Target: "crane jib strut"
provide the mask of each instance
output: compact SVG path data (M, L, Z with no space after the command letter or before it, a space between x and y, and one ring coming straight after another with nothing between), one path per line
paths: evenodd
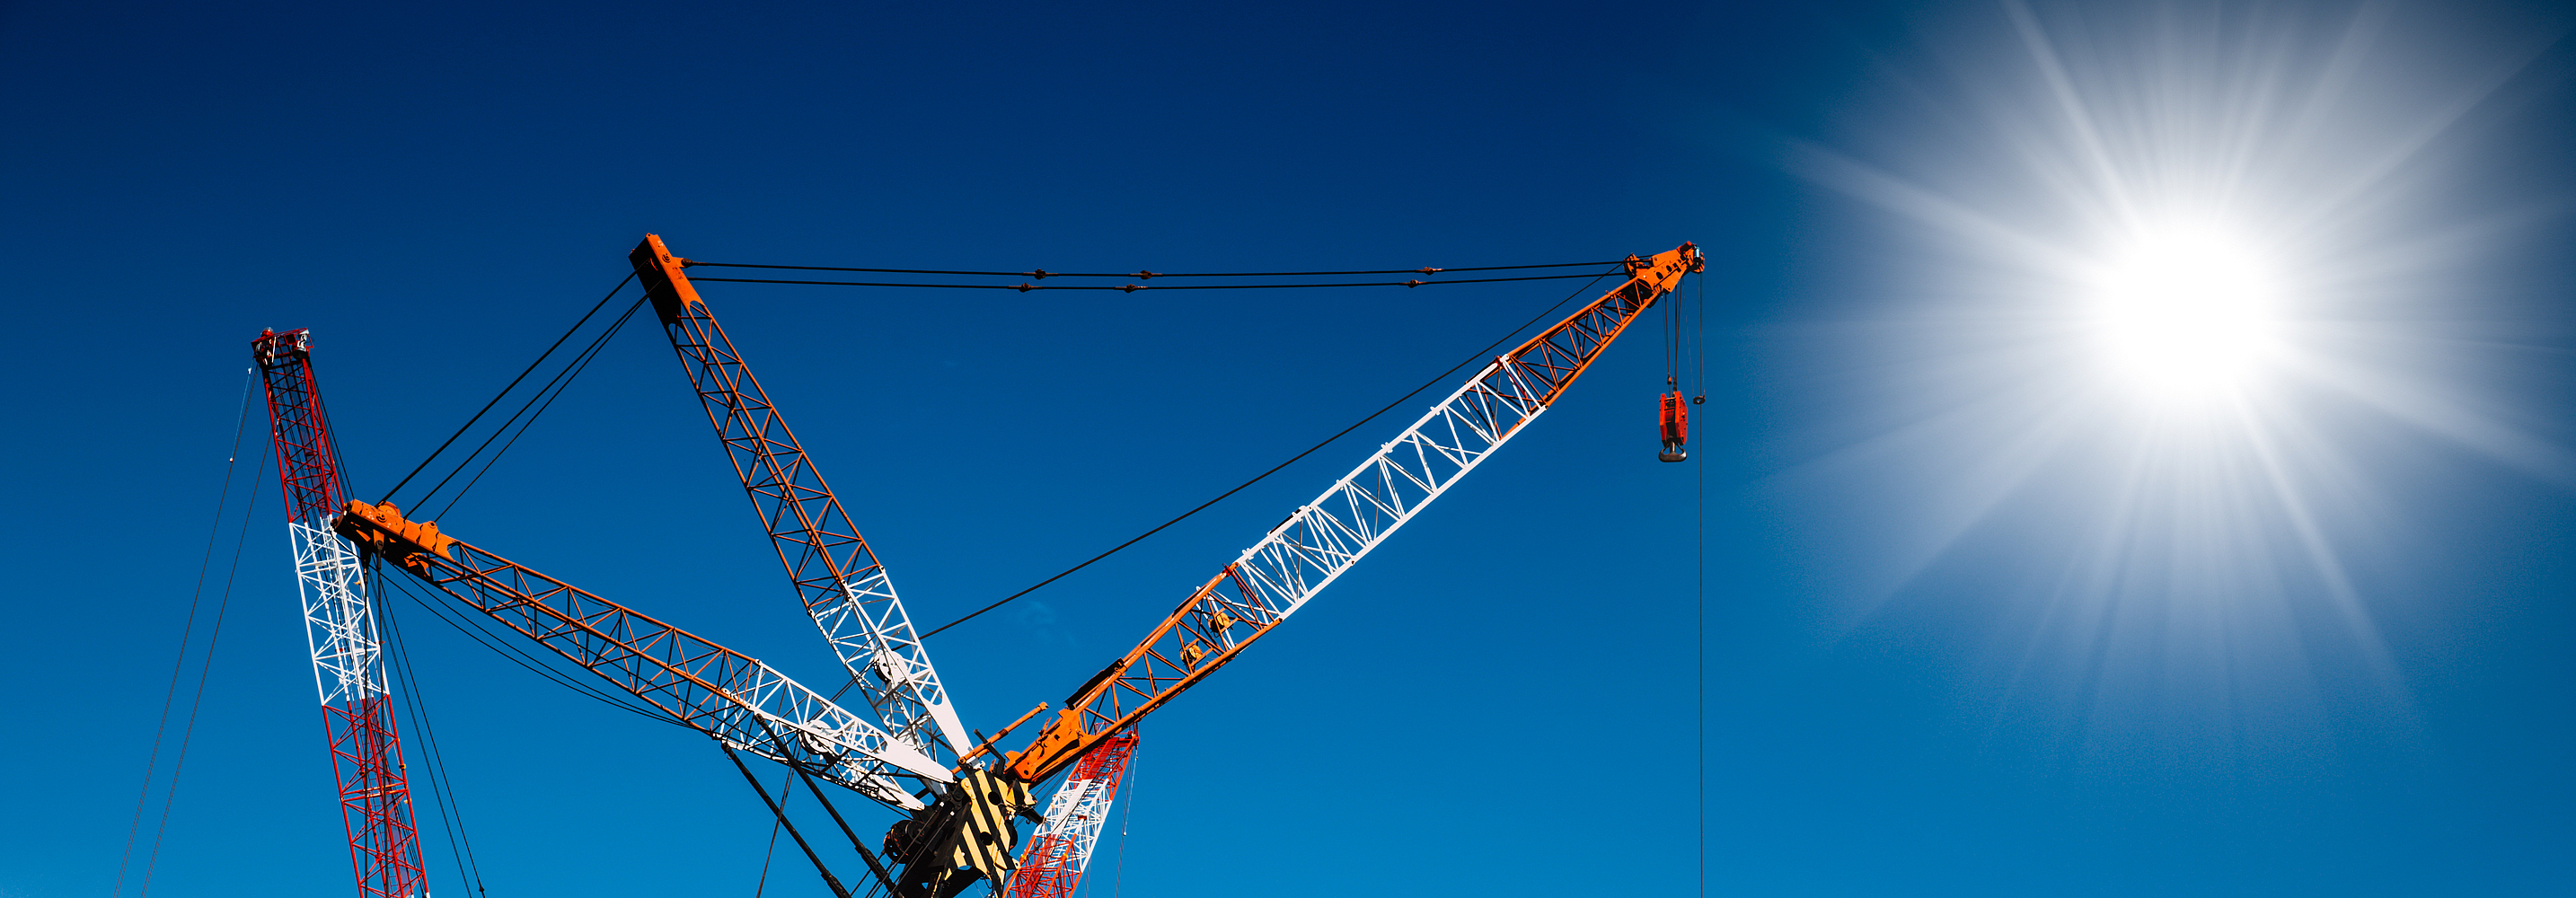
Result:
M1490 363L1313 501L1302 506L1185 599L1146 638L1079 688L1025 749L1006 755L1008 771L1028 783L1045 780L1235 658L1244 648L1277 626L1549 407L1642 312L1677 287L1684 275L1704 270L1704 256L1693 243L1668 252L1624 260L1630 277L1592 303Z

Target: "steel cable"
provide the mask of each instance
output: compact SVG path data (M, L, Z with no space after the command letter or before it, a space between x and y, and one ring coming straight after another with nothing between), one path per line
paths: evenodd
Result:
M919 638L924 639L1000 607L1152 536L1259 482L1358 429L1427 389L1444 381L1466 367L1590 289L1599 280L1616 272L1595 274L1591 281L1510 331L1483 349L1345 428L1275 466L1183 513L1110 549L1020 591L955 620L923 633Z
M207 647L201 657L200 673L168 785L165 789L163 807L137 898L147 897L170 814L202 701L204 689L229 604L230 593L236 578L240 559L252 516L258 504L259 477L254 477L250 499L246 505L235 551L215 616Z
M1380 274L1426 274L1461 271L1483 271L1589 267L1619 264L1618 260L1600 262L1558 263L1445 268L1429 267L1403 269L1284 272L1219 272L1177 273L1145 271L1113 273L1052 272L1041 269L1022 271L985 271L909 269L709 262L686 258L682 262L685 267L715 267L964 276L1026 277L1034 279L1053 277L1109 277L1145 279L1175 277L1282 277L1337 276Z
M1048 291L1110 291L1131 293L1148 291L1273 289L1364 287L1415 287L1454 284L1490 283L1585 278L1592 275L1572 274L1437 280L1409 280L1405 281L1254 284L1183 284L1150 286L1132 283L1114 286L1098 285L1044 285L1025 282L1018 284L969 284L902 282L869 282L711 277L692 277L692 282L719 282L907 288L1011 290L1019 292Z
M235 437L227 461L215 518L210 527L209 540L201 560L201 566L183 631L180 647L155 732L155 739L147 758L146 775L139 791L127 841L121 855L117 879L110 896L120 895L157 766L157 759L166 731L167 721L193 640L193 627L199 610L204 582L219 536L229 499L229 490L237 465L239 447L246 429L249 391L257 369L246 368L239 403Z
M498 393L481 409L391 489L378 500L379 504L387 501L450 445L470 428L502 398L558 348L625 286L635 276L630 272L588 312L551 345L534 361Z
M538 390L519 410L506 420L453 471L421 498L423 505L489 445L533 406L534 411L503 446L492 455L469 481L452 496L437 514L423 518L430 521L442 517L467 493L563 393L612 338L621 330L646 300L640 297L552 379Z
M426 708L426 700L391 602L378 602L376 606L385 622L385 629L395 647L386 665L389 677L400 684L405 702L428 750L423 759L433 799L448 837L461 882L471 881L478 896L486 891L464 818L461 803L456 797L449 765L445 762ZM377 556L372 575L382 582L381 556Z

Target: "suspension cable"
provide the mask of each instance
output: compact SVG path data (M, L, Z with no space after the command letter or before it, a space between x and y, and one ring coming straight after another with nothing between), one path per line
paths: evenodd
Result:
M778 822L805 853L824 881L838 898L852 898L850 893L830 870L789 819L778 802L772 800L766 790L742 761L734 749L721 738L716 738L717 743L770 810Z
M381 498L379 504L387 501L442 452L451 445L513 388L558 348L625 286L635 276L630 272L588 312L552 344L534 361L498 393L489 402L437 448Z
M428 750L422 758L429 781L431 795L450 843L452 857L457 864L460 882L471 881L478 896L486 892L477 857L473 851L461 804L456 796L450 767L445 761L426 707L426 697L421 688L408 648L391 601L379 601L376 605L395 650L389 655L388 674L400 685L411 719L417 723L423 742ZM372 557L371 575L383 582L381 555Z
M1431 274L1443 272L1517 270L1552 268L1592 267L1619 264L1618 260L1601 262L1560 263L1443 268L1438 267L1380 270L1173 273L1142 270L1135 272L1111 273L1055 272L1038 269L1023 271L988 271L911 269L709 262L695 259L683 259L682 264L687 267L718 267L933 275L1022 277L1037 279L1052 277L1097 277L1146 279L1176 277L1289 277L1388 274Z
M1113 291L1130 293L1143 291L1326 288L1351 287L1414 287L1450 284L1489 283L1583 278L1591 275L1571 274L1437 280L1414 279L1402 281L1250 284L1183 284L1150 286L1133 283L1113 286L1101 285L1044 285L1028 282L1016 284L979 284L802 280L748 278L694 277L693 282L728 282L841 286L1009 290L1021 292L1041 291Z
M988 612L1048 585L1158 533L1255 484L1334 442L1425 390L1444 381L1466 366L1480 361L1484 355L1586 292L1599 280L1616 272L1603 272L1553 305L1512 329L1488 346L1368 415L1273 467L1181 514L1110 549L978 610L923 633L920 638L924 639Z
M236 469L240 445L246 429L249 393L256 369L246 368L239 403L235 437L227 460L215 518L210 526L209 539L201 560L201 566L182 633L182 637L163 705L136 805L111 897L120 895L143 813L155 776L158 755L165 737L168 719L185 663L193 647L193 627L199 610L203 587L228 506L230 485Z
M451 618L439 603L433 602L414 592L405 578L398 577L385 580L416 603L428 609L441 620L476 642L540 676L608 705L654 721L694 730L683 723L665 715L636 706L570 677L523 650L504 646L515 646L515 642L487 633L480 627Z
M215 615L206 649L201 656L200 672L168 785L164 791L164 802L137 897L148 895L171 809L175 802L176 791L191 742L205 687L228 608L230 594L238 573L239 562L253 515L258 505L258 485L262 477L255 475L249 500L246 506L235 550Z
M497 438L525 415L517 430L447 502L437 514L421 518L427 520L442 518L518 440L589 365L606 345L626 324L646 300L640 297L547 383L539 388L510 418L502 422L491 435L435 486L422 496L420 502L423 506Z

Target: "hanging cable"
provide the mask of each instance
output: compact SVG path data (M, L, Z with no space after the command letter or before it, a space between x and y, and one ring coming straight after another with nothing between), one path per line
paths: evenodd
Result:
M1016 284L979 284L839 281L706 277L692 277L692 282L728 282L842 286L1009 290L1021 292L1074 290L1079 291L1114 291L1130 293L1144 291L1325 288L1350 287L1414 287L1450 284L1489 283L1583 278L1589 275L1572 274L1438 280L1413 279L1404 281L1254 284L1196 284L1148 286L1134 283L1113 286L1101 285L1043 285L1027 282Z
M176 691L193 644L193 627L199 610L203 586L219 536L229 499L229 489L237 464L239 448L246 428L249 395L256 368L246 368L239 403L235 436L227 460L216 514L210 528L209 537L183 629L179 650L155 732L155 738L147 758L147 766L138 797L111 898L121 893L140 823L155 776L157 761Z
M1284 272L1222 272L1176 273L1141 270L1136 272L1106 273L1054 272L1041 269L1007 271L938 270L708 262L694 259L682 259L684 267L716 267L962 276L1022 277L1036 279L1055 277L1102 277L1146 279L1180 277L1290 277L1386 274L1431 274L1444 272L1514 270L1554 268L1593 267L1620 264L1619 260L1599 262L1535 264L1446 268L1426 267L1405 269Z
M391 489L378 500L379 504L386 502L442 452L452 444L514 387L536 369L552 352L577 331L629 282L633 279L634 273L630 272L588 312L552 344L534 361L498 393L482 408Z
M456 797L451 769L444 760L426 706L426 701L391 601L379 601L375 604L395 650L388 655L387 672L402 692L410 717L418 726L422 741L429 751L423 757L431 794L450 842L451 854L456 862L461 883L471 881L478 896L486 891L464 818L461 802ZM383 583L380 555L371 559L372 577Z
M169 781L164 792L164 802L137 898L147 896L170 813L201 705L205 686L228 607L230 594L238 573L238 566L252 517L258 505L258 484L262 478L255 476L252 486L252 494L246 505L235 551L214 618L208 642L202 656L199 676Z
M1694 462L1697 520L1695 588L1696 690L1695 695L1696 775L1697 779L1696 804L1698 895L1705 898L1707 881L1707 825L1706 758L1707 736L1706 667L1707 645L1706 602L1706 544L1707 522L1706 493L1706 454L1703 450ZM1694 405L1704 401L1706 389L1706 329L1705 272L1697 274L1698 309L1697 362L1698 373Z
M850 893L830 870L788 818L779 802L772 800L766 790L742 761L731 745L717 737L720 747L773 814L777 821L805 853L822 878L837 898L852 898Z
M1121 807L1121 821L1119 848L1113 878L1113 898L1118 898L1123 892L1123 868L1124 850L1130 831L1130 821L1140 788L1139 766L1131 754L1123 782L1126 795Z
M572 383L646 301L640 297L545 385L540 387L521 408L506 420L453 470L419 500L423 506L502 433L509 430L525 414L525 421L502 447L484 462L483 466L437 513L423 519L430 520L442 518L516 442Z
M538 675L608 705L654 721L694 730L685 724L662 713L633 705L556 670L542 660L519 649L504 647L516 645L515 641L482 631L480 627L451 618L439 605L412 591L405 578L396 577L385 581L467 637Z
M1273 467L1177 516L1112 548L1000 600L922 634L923 639L965 622L1046 586L1158 533L1259 482L1343 437L1431 387L1444 381L1466 366L1480 361L1488 353L1590 289L1600 279L1616 272L1603 272L1559 301L1508 332L1488 346L1368 415Z
M756 886L754 898L761 898L765 891L766 878L774 858L775 841L784 820L773 820L773 827L764 851L764 860ZM792 798L793 773L789 778L782 780L781 793L788 798Z

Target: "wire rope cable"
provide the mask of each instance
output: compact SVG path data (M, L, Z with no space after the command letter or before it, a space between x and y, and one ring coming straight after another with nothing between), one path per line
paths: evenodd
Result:
M228 609L230 595L237 578L239 563L252 518L258 505L258 486L263 478L256 475L252 482L251 497L246 504L235 550L215 614L207 644L200 660L200 671L168 784L163 793L164 800L137 898L146 897L157 865L158 853L162 846L167 824L202 703L206 683Z
M1444 272L1518 270L1589 267L1619 264L1620 260L1590 262L1461 267L1426 267L1402 269L1315 271L1171 273L1147 271L1109 273L1087 272L1053 272L1042 269L1009 271L942 270L711 262L686 258L684 267L713 267L959 276L1025 277L1035 279L1054 277L1084 277L1145 279L1179 277L1282 277L1345 276L1383 274L1431 274Z
M467 431L486 413L541 364L626 285L633 280L634 274L630 272L588 312L551 345L535 360L454 433L429 454L408 474L378 500L379 504L388 501L424 469L433 460Z
M754 898L761 898L765 891L766 879L774 859L775 842L783 820L773 820L773 826L764 851L764 858L756 888ZM781 790L783 794L780 809L783 813L785 799L792 799L793 774L791 772L789 779L782 781Z
M515 642L484 631L481 627L449 616L439 603L433 602L413 591L404 578L389 578L386 582L451 626L478 643L538 675L603 703L647 719L692 730L683 722L615 697L554 668L542 659L515 647Z
M1110 549L978 610L923 633L919 638L924 639L966 622L1053 583L1098 561L1105 559L1202 511L1288 467L1372 421L1427 389L1444 381L1466 366L1481 360L1483 356L1586 292L1601 279L1615 272L1603 272L1592 276L1591 281L1509 331L1488 346L1343 429L1282 462L1185 512Z
M526 415L525 423L520 423L517 430L447 502L437 513L424 519L442 518L536 422L598 355L603 348L626 324L646 300L640 297L580 353L524 403L519 410L506 420L452 471L420 499L423 506L468 465L496 438Z
M392 602L379 600L376 606L395 649L389 656L387 672L401 686L407 710L418 729L428 751L422 758L429 781L431 796L446 831L461 883L471 881L478 896L486 893L478 858L473 850L461 803L456 797L451 769L445 761L426 706L427 702ZM382 582L381 556L377 556L373 575Z
M250 388L256 373L256 368L246 368L240 395L235 434L227 460L217 507L183 629L178 653L160 714L125 845L121 855L117 879L110 896L120 895L143 814L147 804L176 691L193 644L193 629L199 610L205 578L222 528L241 443L246 427Z
M1707 679L1706 545L1707 523L1706 486L1706 454L1703 450L1694 461L1697 517L1695 563L1695 729L1696 815L1697 894L1704 897L1707 889ZM1705 297L1705 271L1696 275L1698 329L1696 366L1699 371L1694 402L1704 400L1707 388L1706 373L1706 327L1708 314Z
M1144 291L1278 289L1366 287L1407 287L1572 279L1590 277L1584 274L1565 274L1436 280L1413 279L1402 281L1248 284L1200 284L1148 285L1132 283L1120 285L1045 285L1026 282L1015 284L984 284L838 281L789 279L709 277L692 277L693 282L714 282L905 288L1009 290L1019 292L1048 291L1112 291L1130 293Z

